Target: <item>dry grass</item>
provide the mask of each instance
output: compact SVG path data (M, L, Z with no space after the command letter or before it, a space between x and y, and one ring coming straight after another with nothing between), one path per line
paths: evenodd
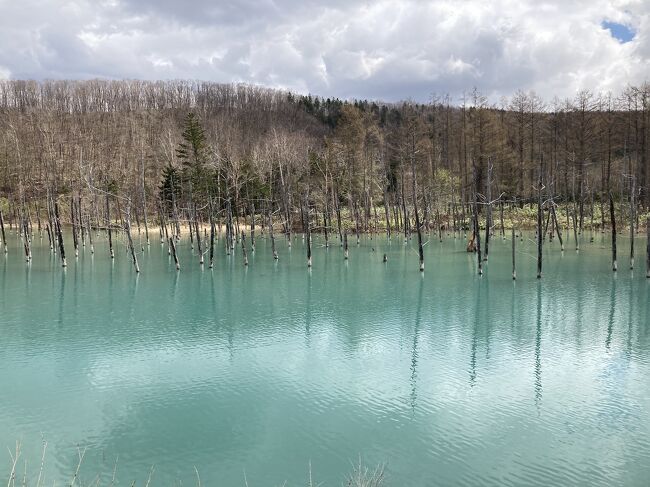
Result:
M10 462L10 469L7 480L7 487L45 487L44 471L47 442L43 441L42 453L39 466L38 474L33 477L28 474L27 461L22 458L21 442L16 442L14 450L9 448ZM372 469L365 465L360 456L358 462L353 464L351 472L347 476L342 487L383 487L385 483L385 466L381 464ZM77 448L77 464L69 479L63 482L63 487L81 487L79 474L87 449ZM314 480L312 473L312 467L310 461L306 487L319 487L324 485ZM98 473L90 482L85 483L85 487L99 487L107 482L101 483L101 477ZM152 466L150 470L144 487L152 487L156 484L153 479L154 467ZM117 463L117 459L111 477L107 487L114 487L116 477ZM195 466L196 487L203 487L199 472ZM244 471L243 478L243 487L249 487L248 480ZM51 487L56 487L62 483L54 481ZM136 487L134 482L130 487ZM283 487L287 485L285 481Z
M384 485L385 475L385 467L383 464L377 465L374 469L370 469L362 463L361 457L360 456L357 464L353 466L352 472L348 476L346 482L346 487L380 487Z

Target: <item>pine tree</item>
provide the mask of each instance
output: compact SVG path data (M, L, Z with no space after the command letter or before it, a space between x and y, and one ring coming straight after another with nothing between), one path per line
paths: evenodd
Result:
M194 112L189 112L184 121L184 129L182 133L183 142L181 142L176 150L176 155L181 162L183 168L182 175L183 182L188 185L188 193L191 199L193 192L201 192L209 186L208 181L209 175L205 167L208 150L205 132L201 125L200 121Z
M164 206L167 210L171 209L173 201L179 198L181 190L181 176L176 168L169 163L163 170L162 175L162 181L159 188L159 196Z
M206 145L206 140L205 133L198 118L193 112L189 112L184 121L184 130L181 135L184 141L180 143L176 151L177 157L181 160L184 165L189 167L202 165L205 161Z

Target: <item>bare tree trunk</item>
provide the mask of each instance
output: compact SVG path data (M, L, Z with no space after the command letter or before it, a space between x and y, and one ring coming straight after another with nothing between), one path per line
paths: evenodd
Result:
M326 209L324 209L323 216L323 227L324 231L325 247L326 249L329 248L328 223L327 225L327 214Z
M106 216L108 236L109 246L109 250L111 259L114 259L114 254L112 238L112 231L111 226L112 226L110 218L110 210L109 197L107 193L106 198Z
M609 196L610 216L612 228L612 269L615 273L617 270L617 258L616 235L616 230L615 211L614 204L611 192L610 191Z
M176 251L175 238L174 236L170 236L168 242L169 240L169 247L175 263L176 271L180 270L180 266Z
M254 253L255 251L255 207L253 203L252 207L251 218L251 252Z
M85 249L86 245L86 237L87 229L84 221L82 212L81 195L78 193L76 209L77 207L77 218L79 225L81 236L82 247Z
M136 273L139 273L140 271L134 246L131 233L130 214L130 203L126 209L125 228L127 236L128 242L129 250L131 254L132 260Z
M515 228L513 225L512 230L512 278L513 280L517 279L517 269L515 265L515 243L517 240L515 237Z
M542 189L541 170L540 175L538 182L539 185L538 190L537 227L537 277L539 280L542 276L542 261L543 229L542 194Z
M172 215L174 219L176 231L176 235L173 237L177 240L180 240L180 235L181 233L180 228L180 224L178 215L178 211L176 203L175 193L172 190Z
M48 224L50 239L50 250L56 253L57 242L56 241L56 235L57 235L54 223L54 219L53 212L54 214L53 206L53 202L50 197L48 191L47 202L47 208Z
M635 215L636 211L635 204L635 190L636 192L635 184L635 180L633 176L632 181L632 188L630 196L630 269L633 270L634 266L634 247L635 225L636 220Z
M475 199L473 206L473 220L474 232L476 248L477 252L478 272L479 276L483 274L482 261L481 249L480 234L480 229L478 211L478 204L476 200L476 194Z
M245 234L242 230L241 237L241 244L242 248L243 262L244 266L248 266L249 263L248 260L247 252L245 242Z
M37 202L36 211L37 224L38 226L38 232L41 239L42 237L42 227L40 213L40 206Z
M201 237L199 227L198 220L198 216L196 208L196 204L195 203L193 223L196 234L197 247L199 254L199 261L200 265L204 265L204 253L203 253ZM192 222L189 223L192 225Z
M574 203L574 207L572 213L572 217L573 229L575 245L576 251L579 251L578 231L577 228L577 213L576 208Z
M268 214L269 226L269 231L271 242L272 248L272 252L274 260L278 260L278 254L276 250L274 233L273 232L273 224L271 211L269 210Z
M46 233L47 233L50 250L54 249L53 248L53 241L52 234L51 232L49 223L46 222ZM6 246L5 248L5 253L6 251Z
M492 166L490 161L488 159L488 170L486 186L487 205L486 212L486 218L485 241L485 251L484 260L488 261L489 244L492 215L491 188L491 180Z
M89 241L90 249L91 254L94 254L94 247L92 233L91 217L90 212L89 212L87 216L87 232Z
M214 258L214 246L215 226L212 199L210 198L209 206L210 218L210 233L209 256L209 266L211 270L213 268Z
M504 216L504 205L502 200L500 203L500 222L502 238L505 239L505 235Z
M388 236L388 240L390 240L390 219L389 212L388 193L384 187L384 214L386 217L386 235Z
M164 222L164 217L163 213L162 204L160 200L158 200L158 204L159 224L159 228L160 244L164 244L165 239L164 238L164 233L167 231L166 226ZM163 231L163 227L164 225L165 229Z
M354 206L355 222L355 226L356 240L357 246L360 245L360 216L359 211L358 204L355 200Z
M410 157L411 161L412 179L413 205L414 205L415 223L417 231L418 241L419 267L420 272L424 272L424 258L421 225L419 215L417 197L417 177L415 169L415 136L413 136L411 150L412 152ZM440 223L438 220L438 225L440 229Z
M311 237L311 233L309 217L309 210L307 210L306 221L306 230L307 252L307 266L310 267L312 266L312 258Z
M593 243L594 241L594 200L593 189L590 193L590 225L591 229L590 230L590 242Z
M23 243L25 254L25 258L26 262L30 262L31 258L30 236L29 225L25 213L24 208L22 212L23 214L22 220L23 234Z
M8 251L6 237L4 222L3 216L1 210L0 212L0 231L2 239L2 243L4 248L4 252L7 253Z
M151 245L150 244L148 229L147 211L146 196L145 175L144 160L142 160L142 198L143 216L145 231L145 235L147 246Z
M75 207L74 197L71 197L70 202L70 211L72 228L73 242L74 249L75 253L75 257L78 257L79 252L78 249L78 231Z
M556 211L555 210L555 206L553 202L551 202L551 208L552 216L555 226L556 231L561 247L561 251L564 251L564 246L562 236L562 234L557 217Z
M58 202L55 202L54 205L55 218L56 230L59 248L62 265L62 267L66 267L67 265L65 254L64 243L63 238L60 221Z
M648 217L646 221L646 237L647 241L646 246L646 278L650 278L650 217Z

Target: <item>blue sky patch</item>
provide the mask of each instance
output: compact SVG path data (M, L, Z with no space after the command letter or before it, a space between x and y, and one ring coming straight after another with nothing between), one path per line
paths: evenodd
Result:
M605 29L609 30L611 35L621 43L626 43L631 41L635 36L635 31L631 28L623 24L618 23L609 21L603 21L601 25Z

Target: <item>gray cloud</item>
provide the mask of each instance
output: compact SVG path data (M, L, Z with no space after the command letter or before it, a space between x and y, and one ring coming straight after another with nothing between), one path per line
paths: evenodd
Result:
M357 0L242 0L237 2L199 0L189 3L176 0L24 0L20 2L0 0L0 76L16 78L132 78L155 79L187 78L229 82L251 82L329 96L426 100L434 92L457 96L475 86L495 100L518 89L534 90L546 98L572 96L578 89L619 90L627 84L642 82L650 71L650 2L639 0L569 0L565 1L499 0L490 3L479 0L382 0L371 3ZM632 41L621 45L602 24L604 20L629 24L637 33Z

